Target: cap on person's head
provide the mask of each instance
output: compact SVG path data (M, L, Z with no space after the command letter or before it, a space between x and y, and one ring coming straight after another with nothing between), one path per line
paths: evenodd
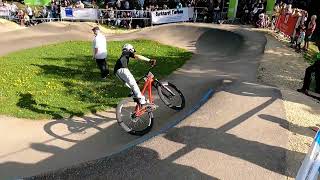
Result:
M92 31L95 31L100 30L98 26L97 26L93 28Z

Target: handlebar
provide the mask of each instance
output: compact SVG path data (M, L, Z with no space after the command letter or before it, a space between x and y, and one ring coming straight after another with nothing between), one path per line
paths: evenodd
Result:
M151 66L148 70L146 74L137 81L137 83L138 85L140 81L144 79L144 78L148 76L149 72L157 65L152 65L154 66Z

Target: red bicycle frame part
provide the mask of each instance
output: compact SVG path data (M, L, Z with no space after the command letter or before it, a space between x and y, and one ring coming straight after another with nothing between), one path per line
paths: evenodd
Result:
M150 103L153 103L152 90L152 84L154 81L153 77L148 76L143 88L141 92L142 94L143 95L144 95L146 90L148 91L148 98ZM135 109L135 113L137 117L138 117L144 114L146 110L147 109L143 108L141 110L141 105L139 104L137 104Z

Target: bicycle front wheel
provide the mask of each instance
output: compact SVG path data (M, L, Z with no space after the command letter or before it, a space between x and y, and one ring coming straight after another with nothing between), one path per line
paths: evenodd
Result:
M133 135L137 135L141 136L147 133L152 129L154 116L153 115L152 111L147 111L142 114L143 115L137 116L136 116L135 112L137 104L132 98L126 98L119 103L116 110L116 116L118 124L128 133Z
M161 82L157 88L160 98L166 105L172 109L177 110L182 110L185 106L185 100L184 96L180 90L174 85L172 83L166 82Z

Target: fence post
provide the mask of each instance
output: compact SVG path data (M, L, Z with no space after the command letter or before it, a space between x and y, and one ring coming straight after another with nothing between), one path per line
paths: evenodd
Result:
M150 18L151 23L150 21L151 24L151 27L153 27L152 14L151 10L150 12L149 10Z

